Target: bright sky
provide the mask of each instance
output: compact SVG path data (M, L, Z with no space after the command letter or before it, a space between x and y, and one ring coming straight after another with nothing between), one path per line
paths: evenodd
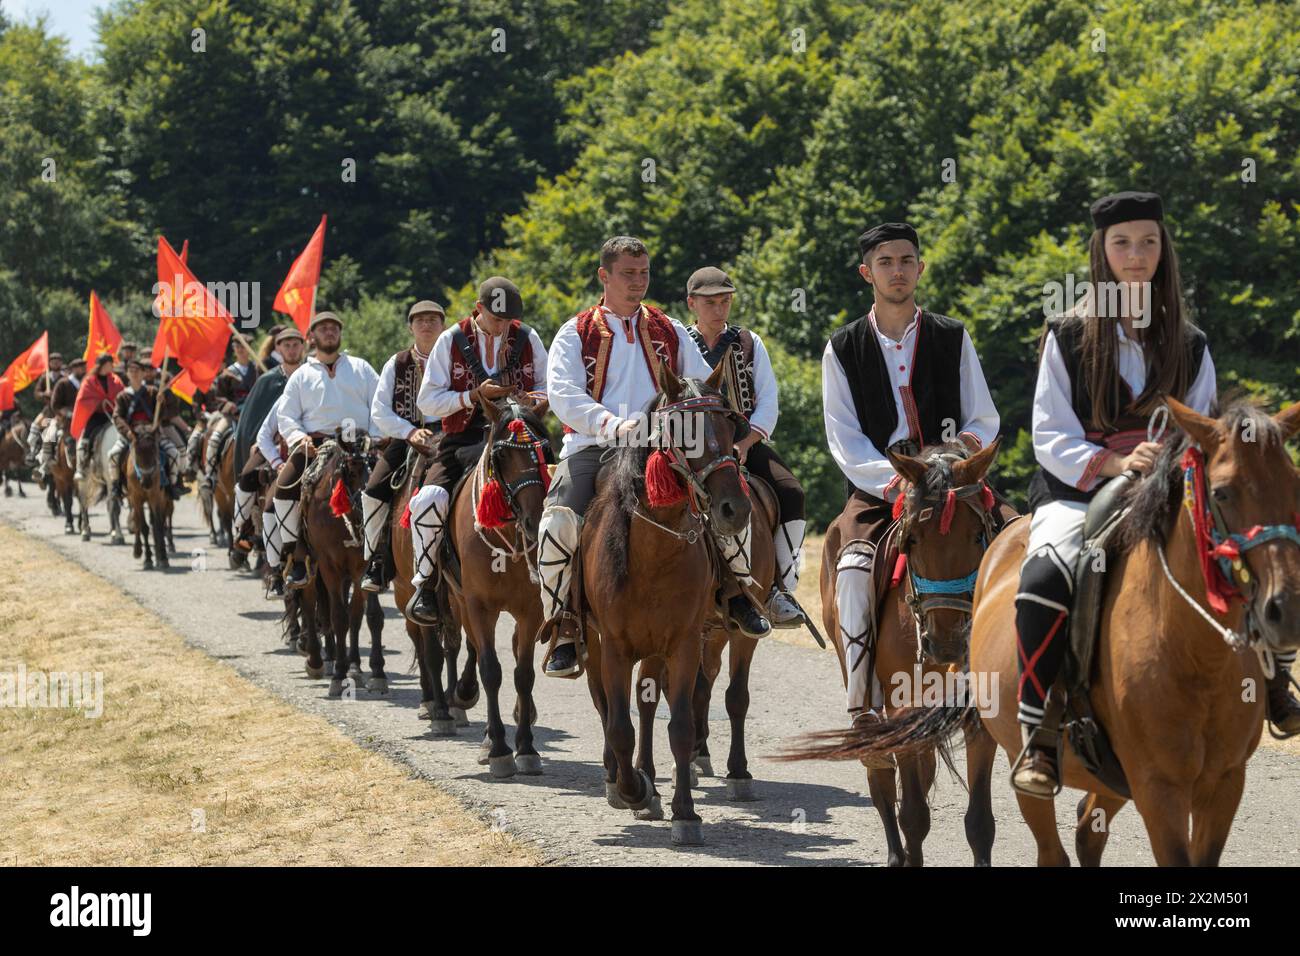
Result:
M53 33L62 35L68 40L71 53L89 60L93 55L95 12L96 7L107 6L109 0L0 0L0 5L11 20L22 22L34 18L43 13L47 14L48 28Z

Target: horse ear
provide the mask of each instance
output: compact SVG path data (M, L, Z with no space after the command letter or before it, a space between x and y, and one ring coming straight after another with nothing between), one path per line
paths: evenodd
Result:
M549 398L543 397L531 406L530 411L539 419L544 419L549 410Z
M1293 437L1300 433L1300 400L1276 414L1273 419L1282 431L1285 440Z
M724 362L719 362L717 366L710 374L705 383L708 388L717 391L721 390L722 381L725 369Z
M1201 414L1172 398L1167 398L1166 403L1173 418L1188 435L1208 453L1217 448L1221 441L1221 435L1216 421Z
M914 485L922 485L928 468L925 463L918 459L905 455L897 454L887 449L886 455L897 473L905 480Z
M955 483L960 486L973 484L983 479L988 470L996 459L1002 436L998 436L994 441L967 459L954 464L952 469Z
M495 425L501 414L501 410L494 401L486 398L480 392L479 397L479 403L488 419L490 424Z
M667 362L660 360L658 365L657 375L660 388L670 401L677 401L682 388L682 381L670 367Z

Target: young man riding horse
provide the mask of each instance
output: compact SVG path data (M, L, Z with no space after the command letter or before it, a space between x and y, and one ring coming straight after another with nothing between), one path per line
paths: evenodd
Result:
M409 448L413 447L422 454L432 454L436 431L426 426L417 402L428 359L444 330L445 312L437 302L423 300L414 304L408 312L408 327L413 337L412 346L391 356L381 370L371 410L371 420L375 432L390 441L371 474L362 497L364 533L364 556L368 564L360 586L367 591L380 592L386 588L385 564L388 553L386 529L393 499L404 478Z
M122 461L131 443L134 429L139 426L150 426L154 423L157 403L161 400L160 421L169 423L180 416L179 401L169 389L160 398L157 387L145 384L146 362L132 357L127 364L128 386L117 395L114 406L113 420L118 432L118 438L110 453L113 469L112 496L120 498L125 494L125 482L121 470ZM179 449L171 438L160 430L157 439L157 446L163 457L165 468L163 483L173 499L178 499L182 493L179 483Z
M859 236L860 275L873 289L874 303L869 313L835 332L824 351L822 366L825 428L832 457L854 488L843 511L827 531L822 563L834 567L835 601L847 672L848 708L855 723L875 721L884 700L881 686L873 679L877 601L871 581L879 542L894 520L893 506L902 482L886 452L916 457L923 447L959 440L976 451L996 439L1000 422L969 335L957 320L921 309L915 302L916 286L925 268L916 231L906 223L883 223Z
M1040 466L1030 486L1030 504L1034 508L1016 603L1016 627L1020 649L1019 716L1025 748L1013 771L1012 786L1029 796L1052 797L1059 780L1057 747L1037 731L1042 724L1047 693L1055 681L1064 655L1072 597L1074 568L1083 546L1083 526L1089 503L1108 479L1127 473L1147 475L1161 446L1145 439L1150 414L1171 395L1201 415L1213 415L1218 399L1215 372L1204 334L1186 318L1176 252L1163 220L1162 200L1154 193L1128 191L1101 198L1090 207L1094 230L1090 243L1090 293L1077 309L1049 321L1043 337L1032 418L1034 454ZM1267 691L1268 717L1284 732L1300 732L1300 706L1286 689L1292 654L1280 659ZM1127 295L1107 296L1105 290L1115 288Z
M334 313L326 311L314 315L309 325L309 338L317 351L287 380L277 415L278 428L291 452L276 479L273 494L273 507L284 554L288 553L297 544L301 530L301 480L316 442L334 437L337 429L366 435L370 429L370 408L378 382L378 375L365 360L341 353L342 320ZM291 588L304 587L308 578L305 556L295 553L285 584Z
M711 368L724 364L724 393L731 408L748 422L749 433L736 440L735 455L750 473L764 479L776 494L779 512L779 524L774 540L777 576L768 599L767 614L773 628L796 628L805 619L802 610L792 597L798 585L800 556L806 523L804 493L800 483L769 443L778 417L778 385L767 350L757 332L727 323L736 287L723 270L707 266L693 273L687 283L687 305L697 321L687 330Z
M202 437L205 430L209 433L203 481L208 488L216 488L222 454L226 442L233 434L243 406L259 375L259 370L248 347L242 339L236 338L231 342L235 361L224 369L216 379L210 392L215 394L216 414L209 417L210 427L196 427L197 434L191 434L187 446L188 460L197 466L202 448Z
M60 353L52 353L50 357L50 385L46 390L44 376L36 383L37 396L45 404L32 425L28 438L29 460L36 465L33 478L43 484L50 464L54 457L56 443L60 430L65 430L72 412L81 378L85 374L86 363L84 358L76 358L65 371Z
M539 531L539 571L547 620L538 639L552 634L555 642L543 672L549 676L572 677L580 673L576 615L569 606L572 562L580 540L582 518L595 493L596 477L612 445L634 441L642 429L641 414L658 394L657 368L664 361L676 375L706 380L713 372L683 325L642 301L649 285L650 262L646 246L637 238L621 236L609 239L601 249L598 277L605 291L599 303L566 322L553 340L548 359L547 389L553 411L565 426L560 462L547 497ZM771 624L741 595L733 595L728 602L729 615L743 633L755 639L770 634ZM742 587L751 584L748 530L724 540L727 562Z
M523 303L519 290L512 281L500 276L488 278L480 285L474 313L442 333L429 356L417 400L418 408L427 420L441 420L442 436L421 488L410 500L412 543L416 563L411 583L416 589L405 614L418 624L434 624L438 617L438 602L434 583L437 555L445 530L454 488L466 470L480 458L489 426L478 399L494 400L512 394L518 396L535 395L546 387L547 353L536 331L522 323Z
M94 373L81 382L75 402L72 432L77 441L76 468L74 479L79 482L84 480L95 438L103 428L110 423L113 407L118 395L125 387L120 379L111 370L113 359L110 353L102 353L96 357Z

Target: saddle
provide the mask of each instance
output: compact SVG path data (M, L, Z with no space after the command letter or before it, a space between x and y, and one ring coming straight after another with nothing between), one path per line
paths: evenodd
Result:
M1052 735L1059 734L1062 722L1071 747L1087 771L1116 793L1126 798L1131 798L1126 776L1104 729L1095 717L1089 698L1095 664L1095 653L1100 630L1100 620L1107 582L1106 570L1112 555L1114 532L1128 511L1119 501L1132 479L1122 474L1110 480L1091 500L1084 522L1084 543L1074 570L1073 605L1069 619L1068 641L1060 674L1050 691L1045 707L1043 730Z

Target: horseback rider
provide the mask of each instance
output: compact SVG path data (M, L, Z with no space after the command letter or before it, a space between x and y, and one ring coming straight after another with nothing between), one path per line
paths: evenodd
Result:
M778 499L779 521L774 540L777 574L768 600L767 615L774 628L797 628L805 616L792 596L797 587L802 543L806 525L803 487L769 443L778 415L778 386L769 355L758 334L741 326L727 324L735 291L733 281L721 269L706 266L692 274L687 283L687 305L697 321L687 330L708 363L715 368L720 361L727 363L724 375L728 405L748 421L750 432L735 442L735 454L749 472L767 481Z
M252 549L251 523L261 471L267 468L276 469L284 463L277 446L278 428L276 403L281 396L288 379L304 360L305 338L295 325L280 327L276 335L275 351L280 357L275 367L258 377L247 397L235 433L235 464L237 479L234 494L235 513L233 520L235 540L231 548L242 556ZM273 577L273 593L283 594L277 551L276 573Z
M893 521L891 504L901 492L901 481L885 451L916 456L924 446L959 440L975 451L997 438L1000 421L969 334L958 320L919 308L915 301L916 286L925 269L915 228L905 223L883 223L867 230L857 239L861 260L858 272L874 293L870 312L836 331L825 348L822 361L824 420L831 455L853 488L847 504L831 528L840 542L835 559L835 601L847 669L847 704L855 724L876 721L885 698L874 671L877 598L872 581L877 550Z
M291 452L276 478L273 494L273 505L284 554L293 548L299 540L301 528L301 481L316 441L332 439L338 429L361 436L370 432L370 409L378 382L378 375L366 360L341 352L342 320L332 312L324 311L312 316L307 333L316 351L286 382L277 414L278 429ZM307 583L307 567L303 556L296 553L284 583L290 588L299 588Z
M41 375L33 386L35 398L41 403L42 408L33 421L28 433L26 463L30 466L34 465L33 478L43 487L45 476L44 466L46 459L41 453L45 431L56 418L52 402L55 389L66 376L63 357L59 352L51 352L48 362L48 375ZM63 395L66 399L66 388Z
M97 356L93 373L80 383L77 397L74 402L74 435L77 439L75 482L84 480L94 442L99 432L109 423L117 396L125 386L111 368L114 359L111 354L105 352ZM78 434L76 406L82 406L85 410L85 421L81 423Z
M428 299L413 304L408 313L408 325L413 337L412 346L391 356L382 368L371 409L373 430L390 440L371 474L362 498L364 533L364 554L367 564L360 586L365 590L379 593L385 589L386 530L395 489L405 478L405 467L410 446L426 456L433 453L436 430L426 426L417 404L429 356L444 331L445 313L441 305Z
M1013 769L1012 786L1030 796L1052 797L1059 780L1057 746L1041 732L1046 698L1063 661L1071 605L1074 568L1083 546L1083 526L1089 503L1107 479L1129 472L1145 476L1154 464L1161 445L1146 439L1149 415L1171 395L1204 416L1213 414L1218 399L1215 371L1205 336L1186 316L1176 251L1163 219L1163 203L1156 193L1129 191L1102 197L1091 206L1090 279L1083 302L1068 313L1049 320L1043 336L1032 414L1032 440L1039 469L1030 484L1031 526L1015 604L1020 666L1018 715L1025 749ZM1266 693L1268 717L1283 732L1300 731L1300 706L1286 689L1291 656L1281 656ZM1113 288L1125 294L1118 297L1105 293Z
M112 465L112 496L121 498L125 491L122 473L122 460L130 445L135 427L152 425L157 402L161 400L160 421L171 421L180 416L179 402L170 389L163 392L160 399L157 387L145 383L145 373L148 366L143 360L133 358L127 361L128 386L117 394L114 405L113 420L118 432L118 437L110 453ZM160 429L158 436L158 446L165 464L163 479L168 492L175 501L183 494L178 477L179 449L173 439Z
M234 361L219 374L210 390L207 403L208 407L216 406L216 412L208 416L209 433L203 482L206 487L215 488L218 480L221 457L226 441L231 437L241 409L258 377L259 371L246 342L240 338L233 338L232 345ZM191 434L187 447L188 458L196 468L200 458L204 428L199 427L196 434Z
M598 304L565 322L553 340L548 358L547 389L553 411L565 426L560 462L549 490L540 524L538 562L546 621L538 637L553 632L554 643L543 672L553 677L572 677L580 673L576 615L569 606L572 562L579 544L582 518L595 493L596 476L612 444L633 440L642 427L638 418L658 393L657 368L665 360L676 374L704 380L713 372L682 324L641 301L649 286L650 262L647 249L639 239L621 235L607 240L601 249L598 275L605 292ZM748 637L762 638L771 632L771 624L740 593L729 597L727 614ZM741 535L723 540L726 560L741 587L752 583L749 564L749 529Z
M489 429L478 398L493 400L512 394L523 397L545 391L548 355L537 332L522 322L524 308L521 294L513 282L496 275L480 284L473 313L439 335L427 362L417 400L418 410L429 420L441 420L442 434L422 485L409 502L414 563L412 582L415 592L404 613L416 623L431 624L437 621L436 558L450 510L451 494L461 477L480 457Z
M129 376L129 369L130 361L136 357L138 350L137 344L128 340L119 345L116 358L117 364L114 368L114 372L125 382Z

